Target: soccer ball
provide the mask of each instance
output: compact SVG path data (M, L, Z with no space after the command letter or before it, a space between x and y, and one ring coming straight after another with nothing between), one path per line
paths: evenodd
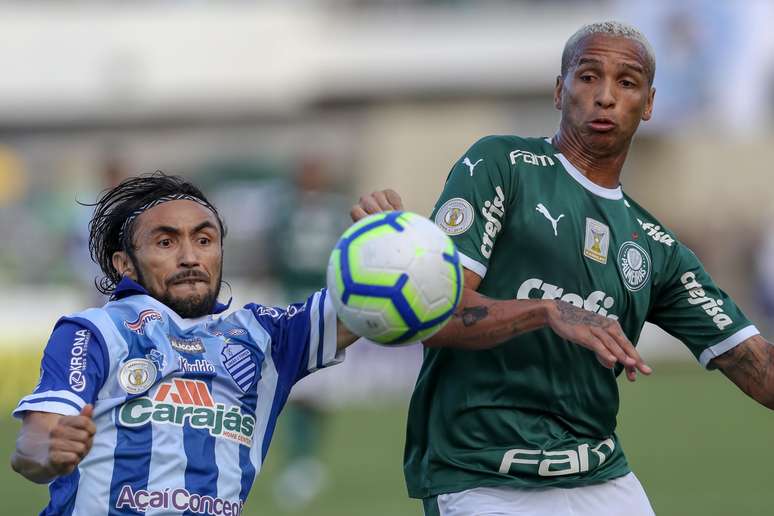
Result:
M369 216L359 221L344 232L331 254L327 271L328 292L340 319L351 332L381 344L402 344L426 339L438 331L450 319L460 300L463 281L462 271L457 250L450 238L428 219L412 212L392 211Z

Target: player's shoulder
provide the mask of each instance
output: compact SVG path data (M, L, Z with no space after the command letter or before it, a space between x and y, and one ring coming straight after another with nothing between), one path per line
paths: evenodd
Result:
M660 250L667 255L671 255L677 252L683 246L678 239L673 230L672 230L660 221L657 217L624 192L624 201L630 213L642 230L640 239L646 241L651 249Z
M544 152L549 145L544 137L526 137L515 135L510 135L495 134L482 137L471 146L471 150L477 150L482 152L498 154L503 153L502 155L509 159L512 152L521 150L532 152Z

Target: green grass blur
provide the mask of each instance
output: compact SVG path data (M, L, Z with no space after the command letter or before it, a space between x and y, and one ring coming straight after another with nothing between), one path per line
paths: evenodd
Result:
M774 414L748 399L718 373L706 373L694 364L680 365L656 364L656 374L621 387L622 405L619 432L632 467L645 487L658 515L751 516L774 514L774 491L770 485L774 476ZM245 515L375 516L422 515L419 504L406 496L401 467L406 411L403 404L388 406L346 409L333 413L323 440L323 461L329 468L329 483L312 504L297 512L285 512L274 503L272 487L283 459L281 440L287 436L281 419L263 474L257 479ZM29 483L6 467L0 469L0 497L4 501L2 514L15 515L36 514L47 501L47 488ZM6 463L13 447L18 423L4 416L0 421L0 455ZM37 379L36 364L22 383L29 389ZM12 391L6 382L3 399Z

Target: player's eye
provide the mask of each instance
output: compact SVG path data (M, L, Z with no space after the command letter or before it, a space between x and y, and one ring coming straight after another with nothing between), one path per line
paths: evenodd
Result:
M626 88L630 88L636 86L636 84L630 80L624 79L620 81L620 83L621 85Z
M200 237L198 240L200 245L205 246L210 244L211 242L211 240L207 237Z
M594 78L595 77L591 74L583 74L579 77L582 82L590 83Z
M158 245L158 246L163 248L167 248L171 247L172 243L171 239L166 238L164 239L159 240Z

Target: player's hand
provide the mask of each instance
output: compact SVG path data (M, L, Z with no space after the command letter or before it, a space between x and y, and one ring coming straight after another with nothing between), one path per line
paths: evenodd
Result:
M627 377L630 381L635 381L637 371L647 375L652 374L652 369L646 365L636 349L625 335L617 321L577 307L567 302L557 300L549 305L548 324L559 336L593 351L602 365L610 369L617 363L623 364Z
M50 435L48 457L49 468L58 476L70 474L89 452L93 443L93 437L96 431L96 427L92 419L93 409L92 404L86 404L78 416L62 416L51 430Z
M351 219L355 222L369 215L385 211L403 210L402 200L399 194L391 189L384 189L361 197L358 203L353 206L350 212Z

